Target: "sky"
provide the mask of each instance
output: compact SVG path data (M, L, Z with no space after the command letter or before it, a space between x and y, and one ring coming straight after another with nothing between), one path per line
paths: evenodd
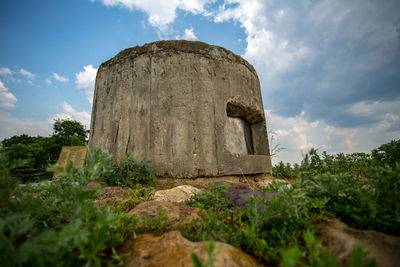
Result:
M223 47L241 56L254 66L259 76L271 148L278 146L283 149L273 157L273 164L281 161L299 164L305 153L312 148L331 153L367 152L383 144L400 138L400 0L299 0L293 1L275 0L38 0L0 0L0 140L19 134L50 136L55 118L80 120L89 130L91 109L96 72L101 63L111 58L123 49L159 40L170 39L196 40Z

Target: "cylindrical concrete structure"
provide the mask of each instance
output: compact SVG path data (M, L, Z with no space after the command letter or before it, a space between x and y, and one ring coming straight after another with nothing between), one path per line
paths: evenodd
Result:
M244 59L221 47L209 45L201 42L179 41L160 41L123 50L113 58L101 64L96 78L89 143L93 146L108 150L118 162L126 153L151 161L156 176L181 177L191 177L271 173L271 164L264 111L262 101L259 80L253 67Z

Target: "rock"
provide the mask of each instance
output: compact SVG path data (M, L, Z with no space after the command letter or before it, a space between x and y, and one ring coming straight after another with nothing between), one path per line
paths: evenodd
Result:
M228 190L225 194L225 197L231 201L234 205L234 207L238 208L242 208L248 205L248 200L252 197L257 197L262 198L269 199L276 196L276 193L270 192L264 192L256 190L244 189L230 189L232 190Z
M168 216L169 220L174 223L178 223L179 222L184 223L188 223L193 220L200 220L198 213L201 209L182 204L156 200L144 202L136 206L135 208L128 212L128 216L132 216L134 213L140 220L144 216L151 219L157 216L157 211L161 209L165 211L165 215Z
M171 202L183 202L190 198L190 197L194 195L195 192L200 191L198 188L188 185L180 185L182 186L178 186L171 189L163 190L156 191L154 195L154 200L168 201Z
M259 81L256 71L247 61L224 48L203 43L180 40L155 42L123 50L113 58L101 64L97 72L92 111L89 144L93 147L98 147L111 153L115 161L119 161L127 154L151 161L155 174L160 177L186 178L271 173L272 169L268 141L265 116Z
M171 231L157 237L152 234L143 234L138 236L135 240L131 239L124 243L119 251L119 255L123 255L122 259L127 267L162 266L182 266L194 266L192 260L191 256L194 252L203 263L207 261L208 257L204 249L204 244L201 242L192 242L182 237L179 231ZM264 266L256 260L256 259L228 244L215 242L215 246L214 253L219 252L214 263L214 267L255 266Z
M340 264L345 265L351 256L353 248L356 244L362 245L364 251L369 251L368 259L375 258L377 267L382 266L400 266L400 237L394 236L371 230L361 230L349 227L344 223L336 219L329 222L324 222L319 225L320 231L322 235L323 243L327 248L330 253L337 257Z

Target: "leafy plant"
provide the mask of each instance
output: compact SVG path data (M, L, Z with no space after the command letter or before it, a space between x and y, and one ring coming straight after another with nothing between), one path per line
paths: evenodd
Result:
M118 166L114 167L113 172L106 176L102 176L102 181L109 185L117 185L122 186L135 187L137 183L145 183L151 186L155 186L157 179L152 170L151 166L150 161L141 160L137 157L132 159L128 154L119 162Z
M289 163L284 164L281 160L278 164L273 166L272 169L274 177L279 178L291 179L297 177L299 174L299 166L300 165L296 164L292 168L290 163Z
M199 207L204 209L208 209L212 208L218 210L222 210L226 209L232 205L231 201L228 200L224 195L226 191L226 186L217 186L213 184L209 183L207 187L210 187L210 191L201 190L197 192L189 199L185 203L188 205Z
M4 266L44 266L61 264L66 265L94 265L98 266L105 260L105 256L111 254L112 248L118 245L134 232L138 224L138 219L134 216L129 218L123 213L100 208L93 200L100 192L99 188L88 188L86 185L105 172L108 158L105 154L95 150L92 154L92 161L83 168L74 168L70 164L66 169L66 174L55 181L45 183L38 187L19 187L14 179L8 175L6 171L1 172L0 181L0 260Z
M282 250L281 251L281 261L280 265L285 267L294 266L313 266L326 267L324 266L332 267L337 266L338 263L335 257L328 253L326 249L321 245L321 240L316 237L314 230L307 229L307 230L303 232L303 240L305 247L303 248L296 244L295 245Z
M272 183L270 190L278 193L278 196L270 199L252 198L249 201L250 205L244 209L237 209L231 212L225 208L218 208L220 201L205 202L204 206L207 212L201 214L202 219L201 223L194 222L181 228L182 234L191 240L195 241L199 241L203 238L215 240L228 243L256 256L260 259L267 263L278 263L280 258L279 250L295 243L302 236L302 232L310 227L321 215L326 201L322 198L315 201L307 196L304 192L293 188L287 188L286 184L282 183ZM204 202L203 198L198 198L203 204ZM191 205L194 205L192 198ZM212 207L215 203L217 207Z
M358 267L360 266L371 267L375 266L375 259L373 259L367 260L366 258L368 254L368 252L363 251L362 247L359 245L355 245L357 246L354 246L352 255L348 263L348 267Z
M138 231L143 232L151 232L155 234L156 235L160 235L170 230L173 223L171 222L166 214L166 212L161 209L160 209L156 211L156 215L154 218L150 218L145 216L142 217L142 220L139 227L138 226Z
M72 120L63 120L59 119L54 121L53 128L54 132L53 135L59 137L68 139L72 139L73 142L79 142L82 143L78 145L84 145L87 137L88 132L85 128L80 122Z
M125 195L127 202L133 206L135 206L139 204L140 203L150 200L154 195L155 191L154 187L143 187L139 184L137 184L136 187L128 191Z
M326 209L345 222L355 227L380 230L386 232L398 235L400 234L400 165L398 162L394 169L388 166L384 167L376 167L371 170L368 178L359 178L349 174L334 175L328 173L318 176L301 178L294 187L301 189L310 197L314 199L327 199Z
M87 132L83 125L76 121L64 120L56 120L53 126L54 132L52 136L48 137L40 137L42 136L33 137L23 134L4 139L1 143L5 153L9 160L7 161L10 174L16 179L23 183L36 182L42 180L50 179L53 174L45 169L50 165L56 163L60 153L62 146L79 145L86 145Z
M222 244L220 244L216 253L214 253L215 247L215 243L213 240L207 241L203 240L203 246L208 258L207 257L207 261L204 263L199 259L198 255L194 253L191 255L192 259L192 261L195 267L213 267L215 262L216 258L220 252L222 247Z
M383 166L386 164L393 167L395 166L395 164L400 162L400 140L394 140L386 144L384 144L377 148L373 150L372 151L372 158L374 161L376 165Z

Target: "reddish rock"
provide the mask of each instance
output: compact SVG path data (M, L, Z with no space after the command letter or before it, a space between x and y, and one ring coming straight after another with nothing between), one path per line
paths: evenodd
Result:
M194 252L204 264L208 260L208 256L205 250L203 242L191 242L183 237L179 231L172 231L158 237L151 234L146 234L140 235L134 240L129 240L125 242L119 251L119 255L123 255L123 261L127 267L161 266L165 267L174 266L178 266L182 267L189 266L194 266L191 256ZM228 244L219 242L215 242L214 257L215 255L214 267L229 267L264 266L253 257L243 252Z
M150 201L144 202L138 205L132 210L128 214L128 216L132 216L134 213L138 218L142 218L143 216L147 217L151 219L157 216L157 211L161 209L169 219L171 222L175 223L179 222L184 223L188 223L194 219L200 220L198 213L200 209L182 204L164 201L152 200L154 201Z
M323 244L326 245L329 252L336 256L341 265L345 265L350 258L354 247L356 244L360 244L363 248L363 250L369 251L368 259L376 258L376 267L395 266L400 266L400 237L394 236L371 230L361 230L349 227L344 223L336 219L329 222L325 222L319 225L323 240Z

